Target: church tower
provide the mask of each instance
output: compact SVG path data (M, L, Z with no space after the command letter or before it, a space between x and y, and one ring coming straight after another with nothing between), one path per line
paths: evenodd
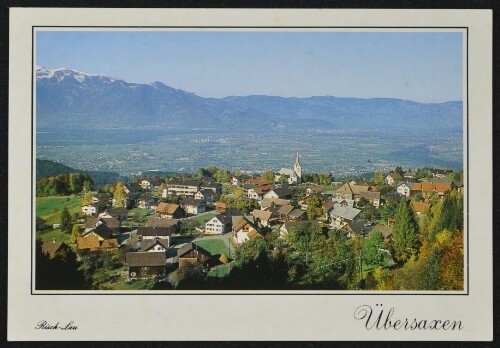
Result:
M294 165L294 171L297 175L299 179L298 182L299 183L300 183L302 175L302 169L299 160L299 154L297 151L296 159Z

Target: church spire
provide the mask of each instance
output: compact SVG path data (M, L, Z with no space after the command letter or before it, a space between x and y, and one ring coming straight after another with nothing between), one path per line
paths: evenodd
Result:
M299 161L299 154L297 151L295 164L300 164Z

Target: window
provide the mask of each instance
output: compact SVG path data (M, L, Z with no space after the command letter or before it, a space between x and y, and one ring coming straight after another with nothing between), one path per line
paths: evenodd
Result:
M136 272L132 272L130 273L131 277L135 277L136 276Z

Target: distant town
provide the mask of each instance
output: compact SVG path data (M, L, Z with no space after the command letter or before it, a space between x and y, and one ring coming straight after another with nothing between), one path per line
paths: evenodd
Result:
M183 173L166 175L143 173L130 180L97 185L92 175L53 163L43 176L43 168L37 168L36 211L35 290L362 290L464 290L463 198L464 186L463 171L443 168L411 168L398 166L385 171L377 170L370 176L352 176L338 181L331 172L316 173L303 168L300 153L289 153L292 160L277 171L263 169L257 175L210 166Z

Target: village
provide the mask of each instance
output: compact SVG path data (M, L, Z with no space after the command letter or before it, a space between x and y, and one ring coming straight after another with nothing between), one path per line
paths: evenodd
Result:
M198 178L174 178L142 177L128 183L117 183L101 190L82 190L80 211L74 214L72 236L65 241L52 238L41 243L41 252L49 258L68 248L74 251L81 261L97 253L115 261L115 266L94 289L122 289L128 285L142 282L179 284L179 271L197 265L208 279L228 276L244 244L259 239L266 239L273 248L292 254L296 251L289 235L303 229L317 229L325 232L334 231L347 243L355 239L368 240L374 235L384 239L375 248L375 252L383 255L381 266L390 267L396 263L390 245L396 218L397 205L402 201L408 201L417 222L425 216L433 204L453 192L463 193L462 177L455 181L457 172L441 169L404 171L399 167L388 173L376 172L373 179L356 179L336 182L331 175L304 175L298 152L291 168L283 168L277 172L267 172L252 176L239 173L222 176L203 170ZM55 229L62 229L60 224L47 225L42 217L37 216L37 235L44 235ZM363 261L360 255L360 266L368 269L371 263ZM305 260L311 257L306 249Z

